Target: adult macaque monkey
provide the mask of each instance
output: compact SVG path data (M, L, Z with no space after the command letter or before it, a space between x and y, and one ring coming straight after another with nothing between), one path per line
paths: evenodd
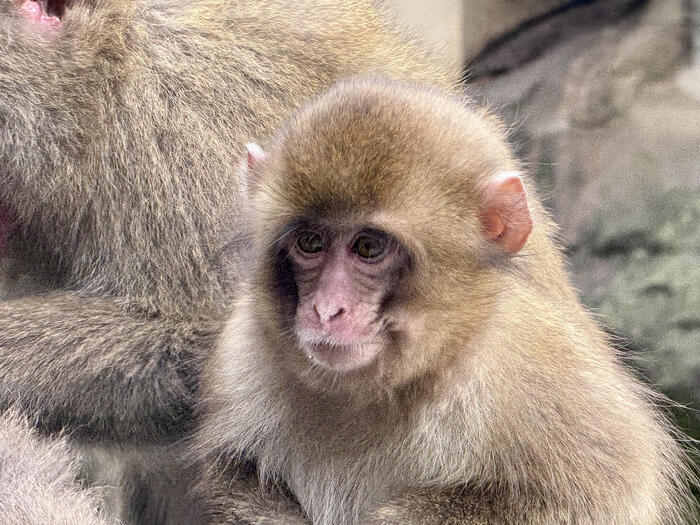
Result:
M0 306L0 409L17 404L44 433L66 428L74 443L102 458L113 455L153 473L156 486L169 478L154 455L150 461L142 458L155 445L166 445L161 458L177 456L166 447L189 427L202 359L220 331L230 297L229 281L237 279L239 243L234 240L222 255L222 224L238 232L241 213L239 188L231 169L231 156L243 152L244 142L265 136L296 107L343 75L372 70L449 85L452 81L384 22L367 0L252 1L248 0L0 0L0 205L8 210L14 226L7 251L12 257L11 269L24 268L47 294L22 296L16 286ZM143 522L191 522L187 516L158 503L149 517L148 479L115 467L140 496L129 518ZM220 262L233 254L232 277L223 276Z
M249 149L254 263L250 279L244 284L218 348L204 371L206 417L199 435L200 447L213 458L202 485L216 497L209 507L215 522L236 522L237 493L228 493L227 463L255 464L261 479L286 485L315 524L395 523L676 525L689 515L688 474L672 429L654 407L656 396L632 376L572 291L552 236L555 229L514 160L497 120L438 90L373 78L344 81L291 117L265 150Z

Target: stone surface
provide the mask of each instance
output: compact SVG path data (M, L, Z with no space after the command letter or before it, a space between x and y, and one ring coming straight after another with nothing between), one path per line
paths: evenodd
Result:
M649 352L641 352L638 364L673 395L685 401L693 400L700 407L700 189L692 190L677 188L656 196L654 207L648 207L644 218L633 222L603 224L588 240L582 257L578 258L578 277L583 278L588 270L585 265L592 258L608 262L609 269L605 287L592 285L591 275L584 290L584 300L594 307L601 317L614 325L615 330L631 340L636 348L651 348Z
M604 324L621 337L621 345L635 350L635 363L668 392L683 402L693 401L700 408L700 90L700 82L691 37L699 31L689 23L691 3L680 0L653 0L616 13L604 23L566 29L589 17L572 18L565 13L557 16L558 38L551 38L538 58L526 57L521 61L478 79L471 91L491 104L513 126L513 141L545 196L546 203L561 227L561 240L569 251L573 279L585 303L592 307ZM581 10L612 6L599 2L582 3ZM522 46L532 28L512 38Z

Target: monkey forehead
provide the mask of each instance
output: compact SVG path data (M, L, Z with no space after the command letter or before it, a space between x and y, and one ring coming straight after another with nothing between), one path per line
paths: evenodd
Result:
M284 209L289 216L313 216L320 212L347 216L381 212L388 216L402 216L419 220L429 217L433 220L471 220L477 212L481 183L500 170L513 170L515 165L499 122L485 112L469 105L468 101L430 88L376 77L346 79L299 111L282 129L273 142L268 170L263 179L260 209L274 212Z
M504 146L503 123L465 97L442 91L430 86L397 81L375 76L350 78L338 83L297 112L282 128L281 139L291 153L295 145L306 151L314 144L341 151L362 146L376 154L380 150L387 156L392 153L418 153L427 149L432 153L460 152L462 148L479 148L480 157L497 159L510 154Z

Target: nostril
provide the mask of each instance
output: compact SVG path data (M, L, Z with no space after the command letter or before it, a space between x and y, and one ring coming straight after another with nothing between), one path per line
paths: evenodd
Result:
M313 304L313 310L319 321L323 323L332 321L337 319L342 316L346 312L345 308L341 307L337 307L323 308L319 309L317 305Z
M333 320L341 316L345 313L345 309L341 307L335 313L330 316L328 320Z
M328 316L327 322L328 321L334 321L340 317L345 313L345 308L338 308L335 312Z

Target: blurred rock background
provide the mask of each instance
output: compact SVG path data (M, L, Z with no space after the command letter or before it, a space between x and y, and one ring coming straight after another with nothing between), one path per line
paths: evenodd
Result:
M633 362L655 384L689 409L676 411L679 422L700 439L700 250L700 0L385 0L411 29L433 47L444 49L445 61L462 66L472 95L490 104L512 127L512 141L538 185L546 204L561 227L560 241L567 250L574 281L582 299L634 357Z

